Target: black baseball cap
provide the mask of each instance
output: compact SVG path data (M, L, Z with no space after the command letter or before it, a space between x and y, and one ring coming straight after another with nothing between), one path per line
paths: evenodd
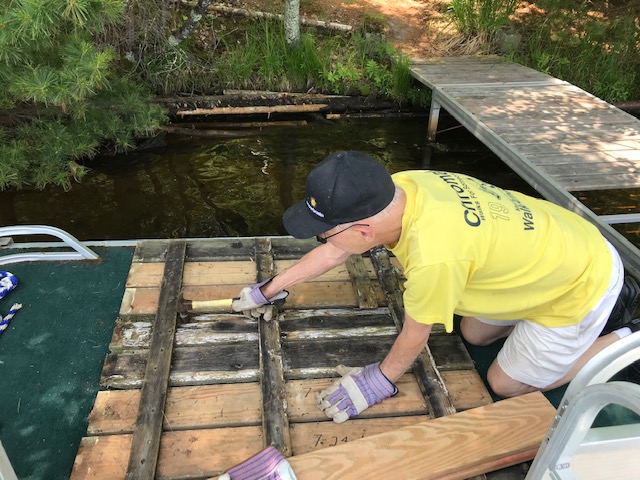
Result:
M356 151L339 151L329 155L310 172L306 179L305 199L287 209L283 217L284 226L292 237L303 239L322 234L338 225L368 218L378 213L391 203L395 193L395 185L385 167L364 153Z

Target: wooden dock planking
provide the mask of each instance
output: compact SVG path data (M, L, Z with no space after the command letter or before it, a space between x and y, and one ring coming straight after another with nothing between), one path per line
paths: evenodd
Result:
M448 58L414 63L411 68L414 77L433 90L432 105L428 131L429 137L434 139L440 107L445 109L526 181L548 199L578 213L594 223L620 252L628 272L640 279L640 250L578 200L571 192L640 188L640 120L571 84L498 57L488 56Z
M415 366L418 376L410 371L398 381L400 394L365 411L361 417L339 426L325 417L315 406L315 394L333 382L337 363L358 366L383 359L397 334L397 316L401 308L402 274L395 259L378 251L374 262L370 256L357 256L317 281L294 288L271 333L260 330L259 321L237 314L220 312L191 314L177 325L156 470L156 478L198 478L212 476L260 451L269 438L288 454L298 455L411 425L442 414L442 410L462 411L491 403L491 399L459 338L435 327L432 350ZM140 412L140 396L153 334L154 317L158 311L167 240L141 242L136 250L111 345L111 353L105 361L101 383L110 389L99 392L89 419L88 435L82 440L71 478L125 478L136 420ZM271 239L187 241L183 280L185 298L204 299L235 296L244 285L277 268L285 268L314 245L282 238ZM270 388L265 388L265 359L276 353L283 363L271 371Z

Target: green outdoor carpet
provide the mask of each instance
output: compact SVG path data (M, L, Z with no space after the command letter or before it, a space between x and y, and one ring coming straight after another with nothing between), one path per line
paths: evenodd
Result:
M14 302L23 304L6 331L0 335L0 439L19 479L41 479L52 480L69 478L80 440L86 431L88 415L93 405L99 386L100 373L119 310L134 248L114 247L93 248L101 258L99 263L82 261L68 262L33 262L4 265L0 269L17 275L18 287L0 301L0 313L5 315Z

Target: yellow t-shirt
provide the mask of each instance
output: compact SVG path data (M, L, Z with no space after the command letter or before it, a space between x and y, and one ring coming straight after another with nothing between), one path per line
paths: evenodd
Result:
M396 244L387 246L402 263L407 280L403 299L407 314L420 323L430 324L443 323L449 333L453 327L453 313L499 320L525 319L550 327L576 324L589 312L607 289L612 269L612 259L605 241L596 227L576 214L549 202L499 188L466 175L435 171L409 171L393 174L393 180L406 194L406 205L403 216L401 237Z

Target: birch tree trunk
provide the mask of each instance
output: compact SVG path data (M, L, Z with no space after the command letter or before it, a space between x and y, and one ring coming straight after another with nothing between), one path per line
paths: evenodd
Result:
M284 21L284 26L286 41L289 46L297 45L300 41L300 0L285 0Z

